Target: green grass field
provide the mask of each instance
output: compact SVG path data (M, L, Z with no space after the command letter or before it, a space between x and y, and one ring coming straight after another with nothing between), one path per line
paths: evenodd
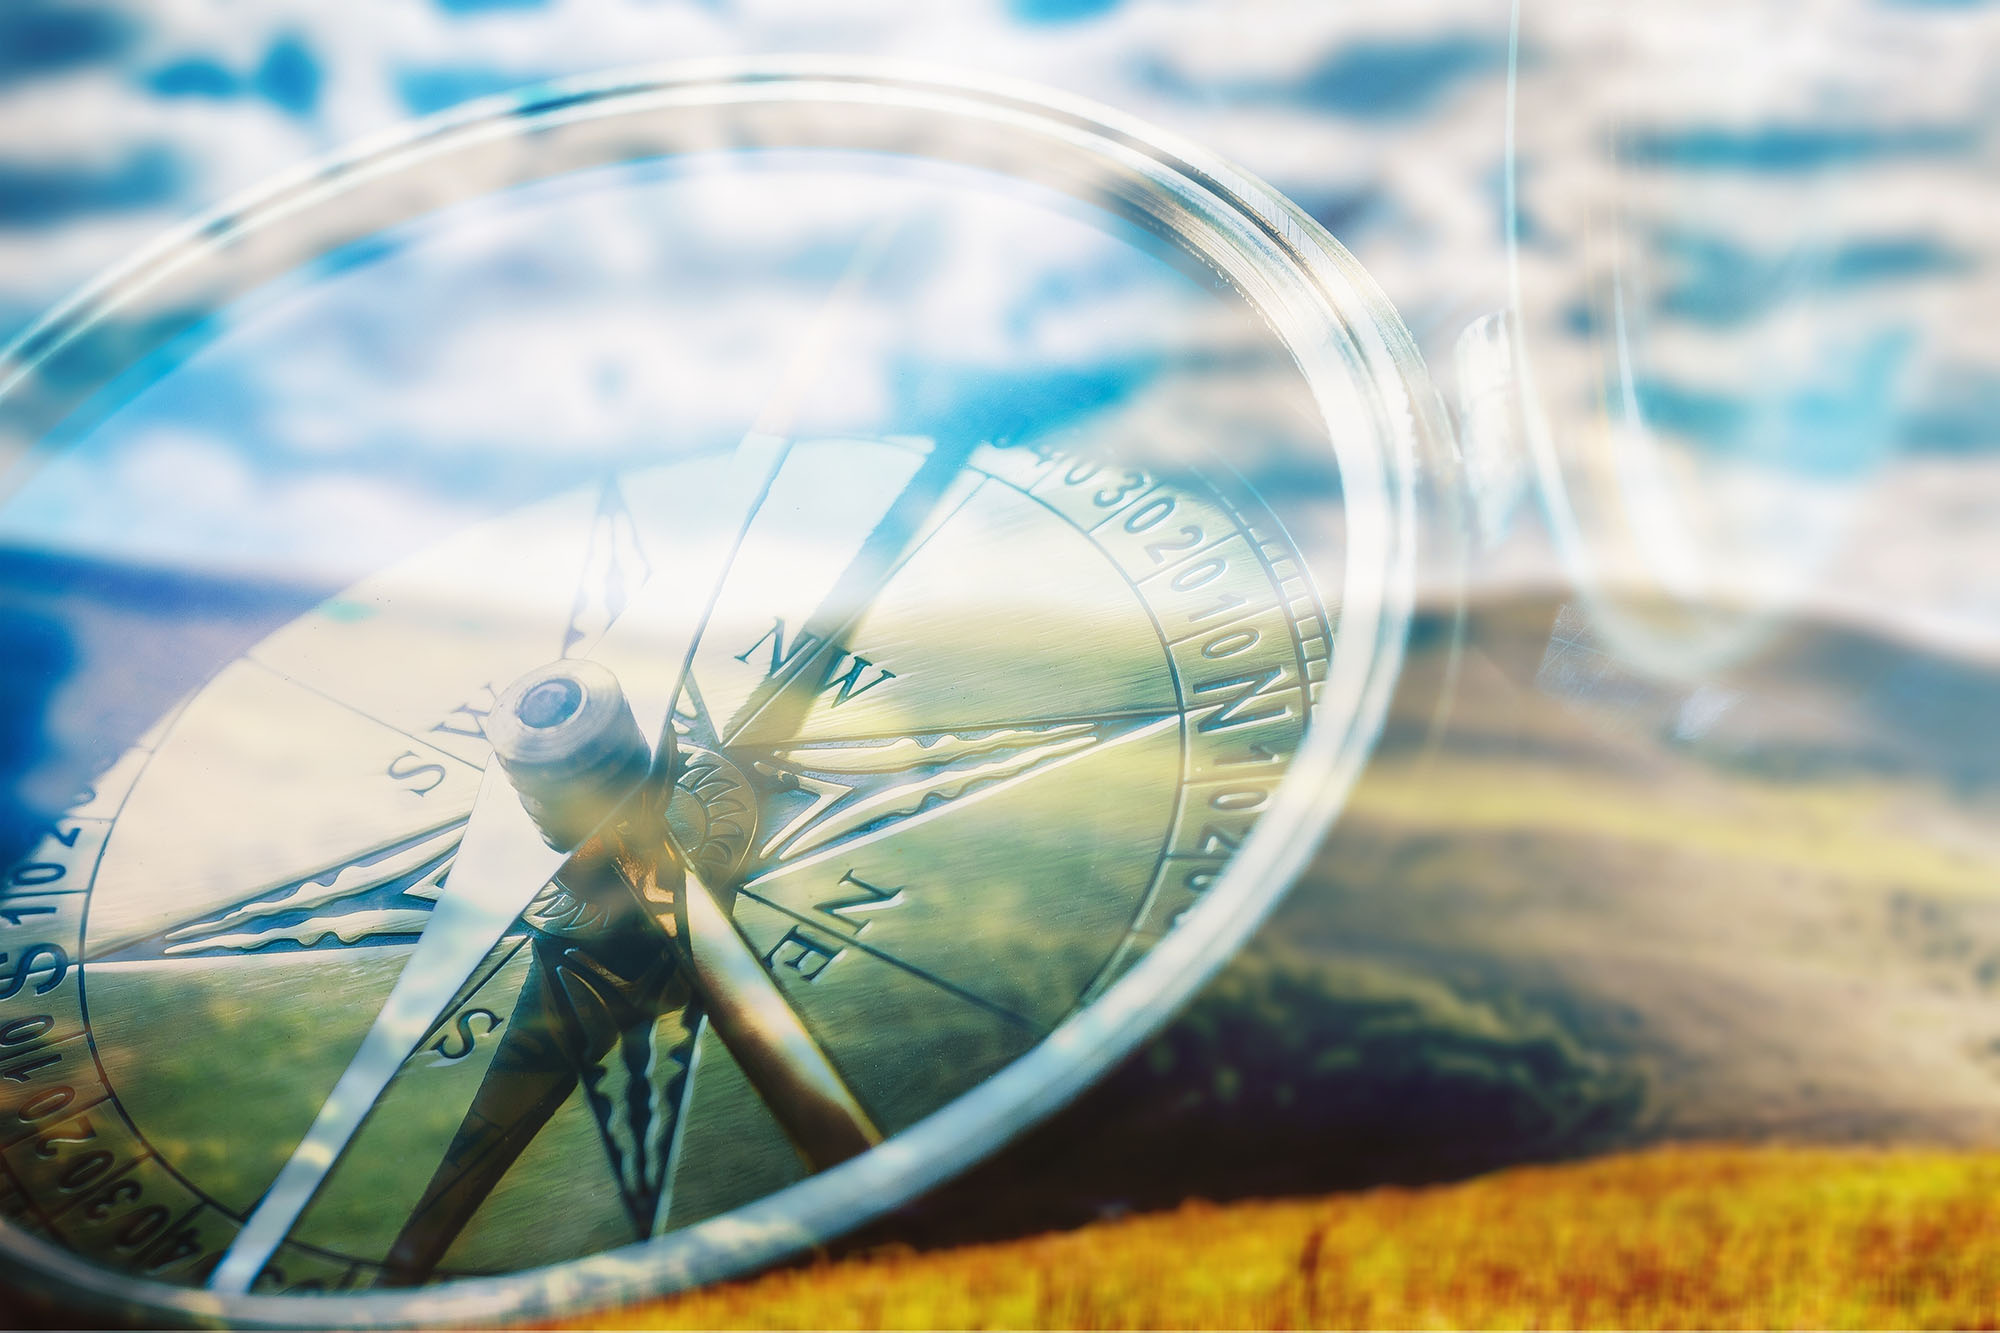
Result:
M583 1326L686 1328L1176 1328L1439 1327L1744 1328L1993 1327L2000 1322L2000 1153L1726 1146L1658 1149L1568 1165L1510 1169L1464 1183L1419 1189L1382 1189L1299 1201L1198 1204L1027 1239L922 1253L891 1248L798 1267L589 1320Z

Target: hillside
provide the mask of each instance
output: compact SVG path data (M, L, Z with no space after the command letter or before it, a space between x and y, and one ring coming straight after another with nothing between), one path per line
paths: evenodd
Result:
M1974 728L1949 723L2000 711L2000 678L1833 627L1797 627L1727 685L1729 705L1690 719L1689 689L1634 678L1568 628L1563 660L1550 645L1558 605L1527 600L1478 610L1442 730L1430 725L1445 679L1442 635L1419 636L1389 730L1314 864L1264 929L1154 1040L1063 1111L966 1176L839 1244L839 1252L897 1241L925 1248L1041 1233L1199 1198L1226 1200L1429 1183L1668 1141L1876 1142L2000 1148L2000 788Z

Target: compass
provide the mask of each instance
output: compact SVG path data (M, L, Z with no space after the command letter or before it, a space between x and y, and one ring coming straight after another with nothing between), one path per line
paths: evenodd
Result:
M1349 256L1271 190L1187 144L1057 95L888 67L811 62L681 69L566 86L432 121L273 185L153 248L30 331L0 371L0 429L17 450L0 522L13 633L60 661L56 686L13 703L15 844L0 912L0 1244L18 1280L136 1317L326 1325L488 1320L586 1309L732 1274L838 1232L949 1176L1066 1099L1164 1018L1252 928L1311 851L1378 730L1409 614L1420 464L1441 437L1408 336Z

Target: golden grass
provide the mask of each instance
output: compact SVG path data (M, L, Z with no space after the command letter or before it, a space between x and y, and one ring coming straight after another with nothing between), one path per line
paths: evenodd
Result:
M1724 1328L1994 1327L2000 1320L2000 1154L1914 1150L1705 1147L1662 1149L1567 1166L1514 1169L1459 1185L1225 1206L1190 1204L1172 1213L1123 1219L1069 1233L927 1253L878 1252L796 1268L578 1322L583 1326L639 1328L1066 1328L1523 1327Z

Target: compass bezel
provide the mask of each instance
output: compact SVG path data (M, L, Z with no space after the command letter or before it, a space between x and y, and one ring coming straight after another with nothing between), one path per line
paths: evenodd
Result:
M28 1235L0 1227L0 1266L10 1281L41 1285L73 1308L173 1322L366 1327L479 1323L582 1312L718 1280L829 1238L949 1178L1063 1104L1157 1027L1241 944L1293 882L1334 817L1380 732L1414 605L1421 487L1435 482L1449 439L1413 341L1380 291L1336 240L1273 189L1203 150L1103 107L1012 81L874 61L791 59L670 66L560 83L448 112L300 169L171 234L82 291L0 352L0 449L14 456L16 476L40 437L81 403L111 360L119 370L219 306L346 244L465 199L610 162L736 147L859 149L973 165L1048 186L1157 231L1230 283L1288 348L1320 406L1343 487L1346 543L1332 662L1303 743L1267 812L1184 923L1099 997L990 1079L868 1153L686 1230L542 1269L411 1290L326 1296L224 1295L121 1275Z

